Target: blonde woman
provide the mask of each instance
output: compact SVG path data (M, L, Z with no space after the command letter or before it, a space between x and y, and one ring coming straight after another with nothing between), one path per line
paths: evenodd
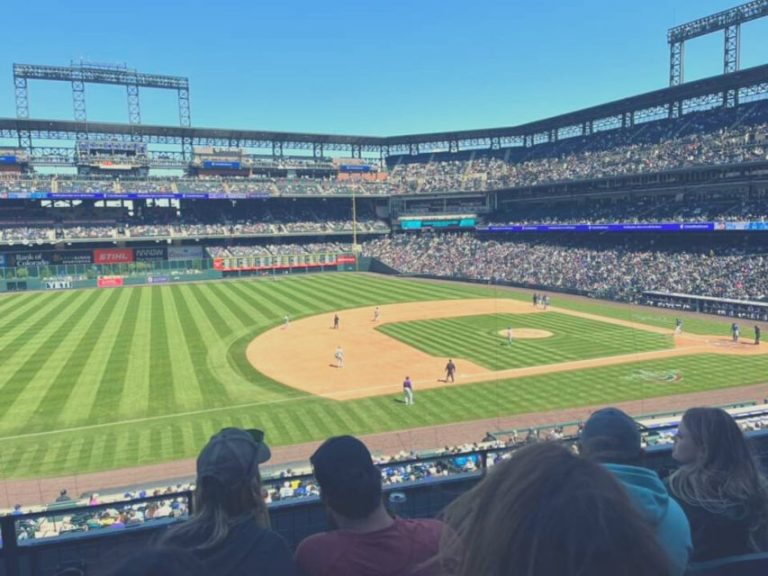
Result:
M765 479L760 475L757 464L738 425L728 413L718 408L692 408L685 412L678 429L672 456L681 466L669 479L670 492L680 503L689 519L694 549L691 561L698 562L724 557L768 550L768 489Z
M285 541L276 533L269 529L269 515L262 494L259 464L268 460L271 454L261 431L225 428L211 438L198 457L196 487L194 497L194 514L189 520L172 528L161 540L162 544L190 550L204 565L207 573L219 576L292 576L295 571L290 551Z

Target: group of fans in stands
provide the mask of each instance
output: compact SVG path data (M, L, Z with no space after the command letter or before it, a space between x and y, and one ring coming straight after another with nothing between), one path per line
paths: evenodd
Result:
M545 286L549 289L579 291L596 297L637 302L644 291L658 291L757 301L766 297L768 261L765 255L735 248L712 250L672 250L596 245L586 242L578 246L571 237L568 244L550 242L485 240L471 234L425 234L421 235L402 235L368 241L364 245L364 254L378 259L401 273L431 275L442 277L511 282L521 285Z
M478 153L461 160L450 159L427 162L404 158L391 169L389 180L407 193L496 190L558 182L657 172L694 167L768 160L768 144L763 139L767 127L765 106L759 106L744 111L739 126L726 127L722 123L729 113L694 113L676 122L653 122L622 130L612 130L585 137L574 137L525 149L511 149L493 156Z
M193 515L188 519L171 524L153 547L115 567L113 575L155 574L301 576L473 576L481 574L545 576L609 575L654 576L682 576L690 566L768 550L768 484L735 419L720 408L691 408L684 413L675 436L672 456L678 467L665 480L643 464L645 455L639 426L629 415L613 407L595 411L580 429L577 443L571 447L558 442L531 442L501 456L478 484L455 500L434 519L404 519L388 510L382 497L382 474L364 443L350 435L330 438L310 458L315 486L327 514L329 530L304 538L294 553L271 527L259 467L271 457L261 432L227 428L214 435L198 456ZM131 522L137 515L134 511L112 522Z

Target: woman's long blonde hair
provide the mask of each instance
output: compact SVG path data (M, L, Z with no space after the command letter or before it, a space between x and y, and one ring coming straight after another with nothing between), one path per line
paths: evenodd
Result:
M702 508L714 514L722 514L737 519L750 518L750 546L756 551L768 550L768 486L764 477L760 474L757 463L740 428L731 415L722 409L702 407L688 409L681 418L690 439L699 450L699 457L692 462L681 466L669 479L670 492L683 503Z
M258 468L250 479L244 479L240 485L234 488L226 487L218 480L212 477L198 478L193 498L194 513L190 519L170 529L161 540L162 544L173 545L178 541L182 542L191 540L200 542L193 549L203 550L215 547L223 542L229 534L234 520L248 514L253 514L260 527L269 528L269 518L267 509L262 496L262 488Z

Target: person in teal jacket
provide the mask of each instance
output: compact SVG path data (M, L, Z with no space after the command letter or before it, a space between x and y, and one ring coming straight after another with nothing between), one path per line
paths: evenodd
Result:
M669 494L666 487L655 471L642 466L644 451L641 445L640 427L630 416L616 408L604 408L593 413L584 426L580 436L579 447L582 456L591 460L602 463L623 485L634 505L654 528L659 542L666 552L670 562L670 572L673 576L685 574L692 550L691 532L688 520L680 505Z

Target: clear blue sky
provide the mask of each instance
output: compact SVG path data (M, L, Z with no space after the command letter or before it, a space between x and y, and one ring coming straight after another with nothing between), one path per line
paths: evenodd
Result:
M144 72L181 75L190 77L192 122L195 126L373 135L386 135L515 125L667 86L669 56L665 33L669 27L740 4L723 0L586 0L582 2L543 0L392 0L387 2L336 0L237 1L233 0L134 0L127 2L84 0L33 0L6 2L2 8L3 32L0 54L0 117L15 117L12 62L64 65L80 57L93 62L123 62ZM35 81L30 83L30 115L34 118L73 119L70 85ZM722 68L722 32L686 44L686 80L718 74ZM125 89L87 85L88 120L127 122ZM742 28L742 68L768 62L768 21L755 21ZM147 90L142 92L142 121L147 124L178 124L175 94Z

